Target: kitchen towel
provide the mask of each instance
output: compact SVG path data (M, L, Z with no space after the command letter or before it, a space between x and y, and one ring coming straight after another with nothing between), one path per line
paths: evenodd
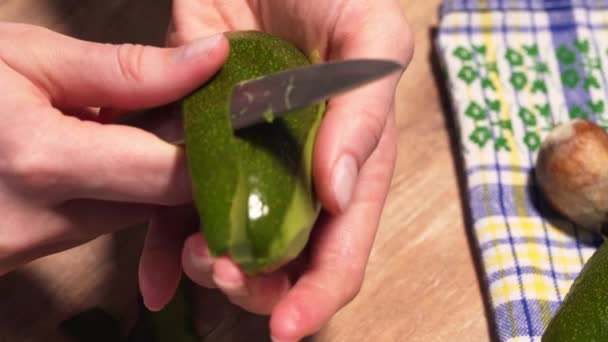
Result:
M500 341L539 341L546 327L584 264L597 248L601 239L554 214L538 192L533 175L536 156L544 138L553 126L575 118L586 118L608 128L608 1L559 0L549 1L493 0L481 1L465 0L443 1L436 43L438 54L442 63L457 128L460 156L462 160L472 234L483 271L483 280L489 300L497 335Z

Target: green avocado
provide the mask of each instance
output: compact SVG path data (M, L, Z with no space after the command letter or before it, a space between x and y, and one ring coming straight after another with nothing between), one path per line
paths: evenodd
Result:
M228 255L248 274L272 271L298 256L306 244L320 209L320 205L314 191L312 176L312 153L316 134L325 110L325 104L313 105L277 118L266 112L267 122L236 131L232 130L230 119L230 97L233 86L237 83L287 69L311 64L310 60L292 44L275 36L255 31L238 31L225 34L230 44L230 52L226 63L215 77L183 100L183 108L186 152L192 177L194 198L200 218L202 230L207 240L211 254L215 256Z
M542 338L542 342L573 342L577 341L592 342L608 341L608 245L605 241L587 262L571 287L563 302L550 322Z

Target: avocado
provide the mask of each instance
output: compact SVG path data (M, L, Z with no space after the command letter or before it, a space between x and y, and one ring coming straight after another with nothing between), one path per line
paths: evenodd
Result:
M587 262L573 283L563 302L550 322L542 338L542 342L566 342L583 341L587 342L602 341L608 341L608 245L605 241Z
M312 155L316 134L325 110L324 103L314 105L276 117L266 112L267 120L260 124L234 131L230 119L230 100L233 87L239 82L292 68L312 64L309 58L288 41L266 33L255 31L237 31L224 33L231 45L227 62L213 78L182 101L185 137L185 147L193 185L194 200L200 218L201 228L207 240L210 252L213 256L228 255L249 275L272 271L297 257L305 246L320 210L320 204L314 191L312 175Z

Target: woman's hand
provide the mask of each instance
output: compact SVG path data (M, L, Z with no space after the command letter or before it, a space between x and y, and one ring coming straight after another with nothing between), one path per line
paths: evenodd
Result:
M34 259L72 247L104 234L138 223L147 222L159 205L175 205L191 201L191 186L182 150L145 131L132 127L99 123L106 114L158 106L177 100L211 77L224 63L228 50L228 44L221 34L177 49L164 49L134 45L113 45L85 42L30 25L0 23L0 217L0 275Z
M296 282L291 282L286 269L264 276L248 278L226 256L215 260L209 257L204 239L199 232L187 238L182 253L182 266L175 255L181 250L179 230L174 226L178 215L167 212L158 216L151 226L140 269L142 293L149 308L158 309L167 303L177 284L180 265L192 280L203 286L218 287L235 303L255 313L271 313L271 334L276 341L294 341L317 331L342 307L355 297L361 285L395 164L396 144L394 113L394 96L400 74L331 99L317 138L314 157L314 175L316 189L326 211L315 230L309 245L309 256ZM383 58L397 61L406 66L412 57L413 40L397 0L249 0L174 0L172 25L168 38L171 45L177 46L207 35L234 30L262 30L287 39L309 54L316 50L325 61L359 58ZM174 265L164 262L165 271L157 267L162 260L172 260ZM151 273L176 276L160 280Z

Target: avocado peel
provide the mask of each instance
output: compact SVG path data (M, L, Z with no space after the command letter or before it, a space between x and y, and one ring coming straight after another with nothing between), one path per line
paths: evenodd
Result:
M582 270L572 284L569 291L549 323L542 337L542 342L608 341L608 244L604 241L597 250L585 264Z
M184 99L183 105L186 152L192 178L194 198L201 222L201 228L207 240L210 253L214 256L229 255L248 275L269 272L297 257L306 244L320 210L320 204L315 195L312 177L312 156L316 134L325 111L325 104L314 105L284 115L255 126L233 131L230 122L230 93L233 86L239 82L287 69L312 64L311 60L293 45L277 37L257 31L239 31L224 33L230 43L230 53L224 66L212 79Z

